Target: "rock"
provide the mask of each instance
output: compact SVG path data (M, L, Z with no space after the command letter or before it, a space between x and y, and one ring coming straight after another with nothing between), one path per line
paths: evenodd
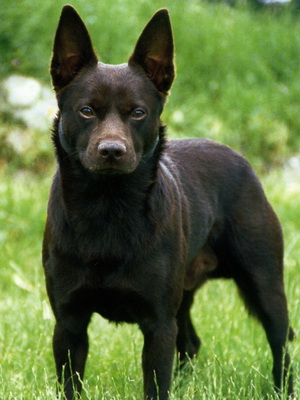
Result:
M12 75L3 82L3 88L6 95L6 99L9 105L16 107L29 107L38 101L41 93L42 88L40 83L36 80L32 78L29 78L16 75Z
M30 77L25 77L17 75L12 75L1 83L4 100L4 106L0 106L3 110L9 113L17 119L20 120L30 129L30 128L43 131L48 130L51 125L53 118L57 111L57 107L54 94L50 88L42 84L35 79Z

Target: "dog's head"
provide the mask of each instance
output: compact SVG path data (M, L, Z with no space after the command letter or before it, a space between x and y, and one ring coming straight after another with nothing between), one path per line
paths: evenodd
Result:
M113 65L98 63L87 29L76 11L70 6L64 6L56 33L51 66L51 74L58 101L59 113L54 141L59 151L66 153L68 157L77 158L85 169L95 173L109 174L116 173L132 173L142 160L151 157L159 138L160 117L166 96L174 79L173 46L171 26L167 10L159 10L145 27L127 64Z

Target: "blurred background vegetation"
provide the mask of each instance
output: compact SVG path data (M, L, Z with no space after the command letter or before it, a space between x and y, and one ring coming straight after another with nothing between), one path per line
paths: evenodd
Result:
M162 120L168 125L170 137L190 136L207 137L225 143L243 153L259 171L264 171L276 166L280 166L300 149L300 115L298 103L300 96L300 17L293 2L280 6L255 6L252 1L236 0L233 6L225 2L198 0L116 0L112 1L102 0L73 0L72 5L77 9L90 30L94 45L101 60L108 63L122 63L127 59L135 44L139 33L156 9L167 6L171 14L176 46L177 77ZM49 67L53 37L64 0L50 0L45 2L28 0L2 1L0 9L0 82L12 74L31 76L50 86ZM37 171L44 170L53 158L48 129L30 129L15 118L12 107L4 107L1 100L0 113L0 166L7 168L29 168ZM19 140L31 138L31 143L18 152L7 138L11 135L11 130L17 123Z

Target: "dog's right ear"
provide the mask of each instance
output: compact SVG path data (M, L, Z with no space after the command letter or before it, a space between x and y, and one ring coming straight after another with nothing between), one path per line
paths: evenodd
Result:
M53 55L51 63L51 70L52 81L56 92L68 85L80 70L84 67L90 65L97 64L97 58L94 52L89 34L83 22L78 14L72 6L64 6L61 15L55 37L53 51Z

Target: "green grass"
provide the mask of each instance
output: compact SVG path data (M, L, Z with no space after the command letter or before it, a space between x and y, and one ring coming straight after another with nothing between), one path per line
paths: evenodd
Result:
M0 283L0 303L1 313L0 336L0 400L49 400L55 397L55 376L51 345L51 338L54 321L45 292L40 252L48 191L51 179L47 176L38 176L27 173L12 174L1 172L0 183L0 256L1 260ZM247 400L276 399L272 386L270 351L260 325L248 317L232 282L217 281L208 284L199 292L193 311L194 320L203 342L200 354L188 369L174 378L171 399ZM84 399L127 400L141 399L142 390L142 376L140 364L142 337L136 326L123 325L118 327L95 315L90 326L90 348L84 385ZM264 178L265 188L283 223L286 241L286 286L289 302L291 320L296 332L300 332L300 285L299 270L300 248L300 211L296 206L300 193L300 187L294 184L295 176L289 171L276 171ZM290 347L294 361L296 392L300 397L299 366L300 345L298 340Z

